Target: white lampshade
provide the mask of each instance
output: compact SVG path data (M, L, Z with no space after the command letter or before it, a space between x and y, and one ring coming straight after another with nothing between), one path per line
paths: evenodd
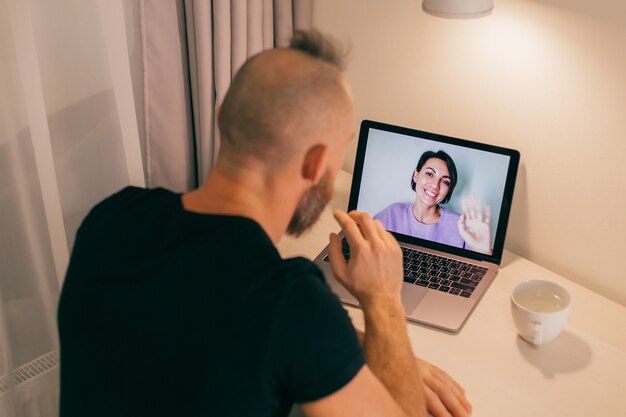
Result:
M451 18L471 18L484 16L489 14L493 9L493 0L423 0L422 5L424 11L435 16Z

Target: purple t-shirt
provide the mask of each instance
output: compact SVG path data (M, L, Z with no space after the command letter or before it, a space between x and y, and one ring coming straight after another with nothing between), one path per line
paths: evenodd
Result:
M423 224L416 220L412 211L412 204L396 203L392 203L373 217L380 220L387 230L423 239L456 247L465 248L465 243L458 231L457 224L460 215L440 206L441 216L439 220L433 224Z

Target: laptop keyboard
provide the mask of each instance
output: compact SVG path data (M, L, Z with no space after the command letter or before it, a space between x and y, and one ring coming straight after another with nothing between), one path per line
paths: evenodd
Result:
M409 248L402 247L403 254L404 282L463 297L469 298L486 273L487 268ZM350 258L350 249L344 237L342 241L342 251L347 262ZM324 261L328 261L328 256L325 256Z

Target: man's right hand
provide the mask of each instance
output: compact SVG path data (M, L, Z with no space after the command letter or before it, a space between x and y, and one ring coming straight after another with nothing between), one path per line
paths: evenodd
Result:
M381 222L373 220L368 213L354 211L347 213L337 210L333 215L343 230L350 248L350 262L346 262L342 254L340 237L336 234L331 234L330 238L329 257L334 276L360 303L363 308L380 299L400 301L400 292L403 280L402 259L402 252L395 238L385 230Z
M423 417L426 413L425 398L420 374L408 338L404 309L401 303L400 293L403 281L402 252L394 237L386 231L380 221L375 221L366 213L354 211L347 214L341 211L337 211L333 214L343 230L350 248L350 262L345 262L341 249L341 243L337 234L331 234L329 252L330 262L335 278L357 298L363 310L365 329L363 345L367 365L363 371L364 378L355 377L354 383L362 398L368 397L368 408L378 410L358 415L373 415ZM358 381L366 381L370 370L381 384L378 389L369 383Z

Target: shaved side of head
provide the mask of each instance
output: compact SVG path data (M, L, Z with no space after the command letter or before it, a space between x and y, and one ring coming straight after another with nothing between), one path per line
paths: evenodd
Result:
M336 118L344 116L352 106L350 94L341 74L344 54L335 41L315 31L296 32L288 48L278 48L262 52L248 60L236 75L222 105L220 122L221 142L220 160L233 170L243 158L252 158L267 162L269 167L279 167L299 150L315 141L322 143L324 134L331 129Z

